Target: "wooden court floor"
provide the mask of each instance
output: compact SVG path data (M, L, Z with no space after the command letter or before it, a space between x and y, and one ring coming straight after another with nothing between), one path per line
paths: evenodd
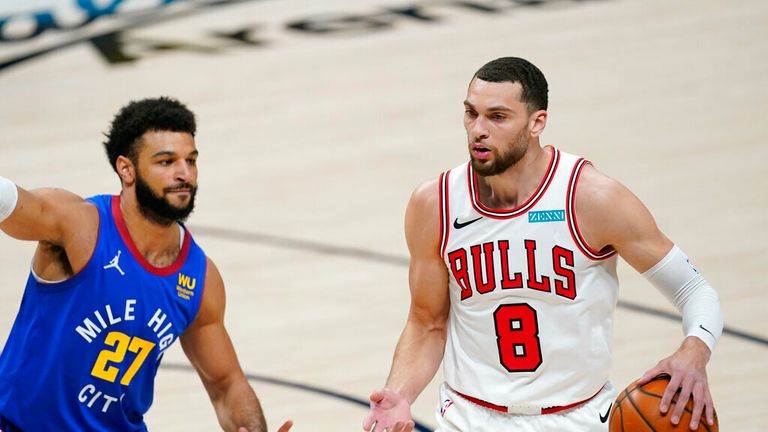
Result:
M402 232L404 208L414 187L467 159L461 106L469 79L479 66L496 57L514 55L527 58L542 68L550 83L550 118L542 141L590 158L598 168L628 185L650 207L662 229L687 253L720 294L727 328L709 364L709 379L723 431L768 431L768 332L765 327L768 202L768 145L768 3L760 0L638 0L546 1L534 7L521 1L379 0L180 2L158 10L159 0L125 0L118 14L76 27L84 12L72 12L72 6L51 6L70 30L49 30L30 38L32 24L19 19L1 26L0 61L0 174L27 188L57 186L87 196L120 190L99 143L113 113L129 99L170 94L189 104L199 118L200 186L197 210L189 221L191 231L220 268L228 290L227 326L273 428L288 417L296 421L295 431L359 431L369 391L383 384L408 308L407 255ZM616 319L612 380L621 388L675 349L683 337L672 306L635 272L620 264L622 285ZM211 431L218 425L202 386L177 346L166 355L147 423L153 431ZM0 342L6 338L18 308L34 245L0 237ZM439 375L414 404L413 414L425 431L433 425ZM21 3L0 6L0 17L23 13Z

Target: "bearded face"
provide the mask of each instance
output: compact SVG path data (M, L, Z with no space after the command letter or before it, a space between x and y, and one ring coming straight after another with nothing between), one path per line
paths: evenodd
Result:
M184 222L194 210L195 198L198 187L187 183L181 183L168 187L164 188L160 194L156 194L137 170L136 177L136 196L140 211L146 218L161 225L169 225L175 222ZM180 191L188 191L189 197L186 203L180 206L173 204L169 199L170 194L178 193Z
M528 104L521 99L522 89L521 84L516 82L488 82L475 78L470 84L464 104L464 122L472 167L477 174L484 176L493 176L503 173L522 159L538 131L533 133L533 126L536 122L536 116L542 116L542 111L530 112Z
M475 172L482 176L494 176L502 173L515 164L525 155L529 142L528 136L526 130L522 130L513 141L501 149L491 148L486 149L491 154L482 159L479 158L474 155L472 149L470 149L470 155L472 167ZM478 144L482 147L482 142Z

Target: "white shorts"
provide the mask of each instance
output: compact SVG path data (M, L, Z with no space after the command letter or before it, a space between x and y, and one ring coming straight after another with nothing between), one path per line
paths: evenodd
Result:
M436 412L437 428L435 432L496 432L503 431L526 432L561 432L565 431L584 432L608 432L608 416L610 408L616 397L616 390L611 382L607 382L601 391L594 397L583 404L576 407L555 413L539 415L519 415L504 413L478 405L457 394L444 383L440 387L440 403Z

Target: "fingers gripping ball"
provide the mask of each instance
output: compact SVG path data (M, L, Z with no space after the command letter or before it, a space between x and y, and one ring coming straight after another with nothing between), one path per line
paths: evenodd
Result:
M672 408L677 400L678 394L673 397L673 403L666 414L662 414L659 407L663 395L669 381L669 376L660 376L642 386L632 383L618 395L610 414L609 427L609 432L639 432L644 431L669 432L678 432L689 431L693 404L693 400L689 399L678 425L673 425L670 419ZM703 417L699 423L697 431L715 432L719 431L717 415L715 413L713 426L708 425Z

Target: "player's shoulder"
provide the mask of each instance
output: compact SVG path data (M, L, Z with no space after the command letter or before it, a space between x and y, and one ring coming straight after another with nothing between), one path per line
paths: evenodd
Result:
M595 247L602 244L610 244L614 246L631 233L647 229L655 225L649 211L637 196L619 181L603 173L591 165L587 165L581 174L576 191L575 206L576 215L584 231L592 233Z
M440 232L440 210L439 187L439 179L431 179L419 185L412 194L406 210L405 221L405 231L407 243L412 256L432 256L439 250Z
M43 202L44 205L49 208L64 209L83 209L93 207L93 204L87 201L79 195L66 189L56 188L39 188L28 191L31 193Z
M422 183L415 188L411 195L408 205L408 211L423 215L427 215L439 212L439 205L440 185L439 178L433 178Z
M225 307L226 297L223 278L218 268L214 262L210 257L206 256L206 270L204 288L199 310L194 322L193 329L222 319Z
M29 191L40 199L43 211L55 216L64 227L69 227L74 228L77 232L91 228L95 233L98 229L100 217L98 206L94 203L73 192L64 189L56 188L42 188Z
M615 209L617 205L632 195L628 188L619 181L600 171L590 163L584 165L578 180L576 205L579 207L586 207L601 211L605 211Z
M414 190L412 194L412 200L416 200L420 202L428 203L433 202L437 202L439 195L439 184L440 186L439 178L433 178L422 183L417 186Z
M223 283L222 277L220 271L211 257L206 255L205 258L205 264L206 282L210 281L212 283Z

